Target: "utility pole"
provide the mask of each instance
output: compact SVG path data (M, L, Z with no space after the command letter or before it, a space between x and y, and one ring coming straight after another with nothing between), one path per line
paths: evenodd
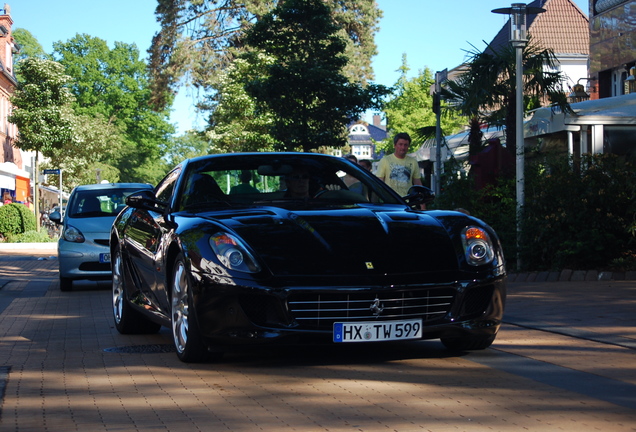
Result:
M442 83L446 81L448 76L448 72L445 68L443 71L436 72L435 77L435 88L433 106L433 110L436 115L436 153L434 173L434 191L436 196L439 196L441 189L441 174L442 170L441 153L442 142L441 119L441 89Z

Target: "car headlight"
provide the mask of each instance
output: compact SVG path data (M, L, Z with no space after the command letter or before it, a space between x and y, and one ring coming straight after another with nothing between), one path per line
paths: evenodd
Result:
M210 237L209 242L212 249L221 263L229 269L250 273L258 273L261 269L259 265L242 242L238 238L231 234L221 232Z
M487 264L491 262L494 258L494 248L489 236L485 230L481 228L473 226L468 226L462 232L462 241L467 262L471 265L476 266Z
M81 243L85 241L85 238L81 231L75 227L71 225L67 225L64 230L63 236L64 240L71 242Z

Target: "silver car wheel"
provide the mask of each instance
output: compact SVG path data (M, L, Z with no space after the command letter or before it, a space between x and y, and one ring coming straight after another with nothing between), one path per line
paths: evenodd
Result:
M189 306L188 302L189 288L189 284L186 270L182 261L178 261L175 266L173 280L173 288L171 304L172 330L174 342L177 351L182 354L185 350L188 342L189 316Z
M112 269L112 296L113 312L116 323L120 323L122 318L123 313L124 293L123 281L122 280L121 255L118 250L113 254Z

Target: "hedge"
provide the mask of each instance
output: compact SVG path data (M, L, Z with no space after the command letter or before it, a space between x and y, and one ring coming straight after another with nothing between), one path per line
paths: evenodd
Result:
M0 206L0 234L5 238L12 235L22 234L28 231L35 231L37 226L35 215L29 208L22 204L14 203L13 203Z

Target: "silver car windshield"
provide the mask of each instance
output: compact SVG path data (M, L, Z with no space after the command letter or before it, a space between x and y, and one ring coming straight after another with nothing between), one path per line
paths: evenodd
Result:
M67 211L67 216L74 218L103 217L109 217L116 216L125 206L125 198L138 189L116 189L112 188L107 190L91 190L81 191L77 193L69 204Z

